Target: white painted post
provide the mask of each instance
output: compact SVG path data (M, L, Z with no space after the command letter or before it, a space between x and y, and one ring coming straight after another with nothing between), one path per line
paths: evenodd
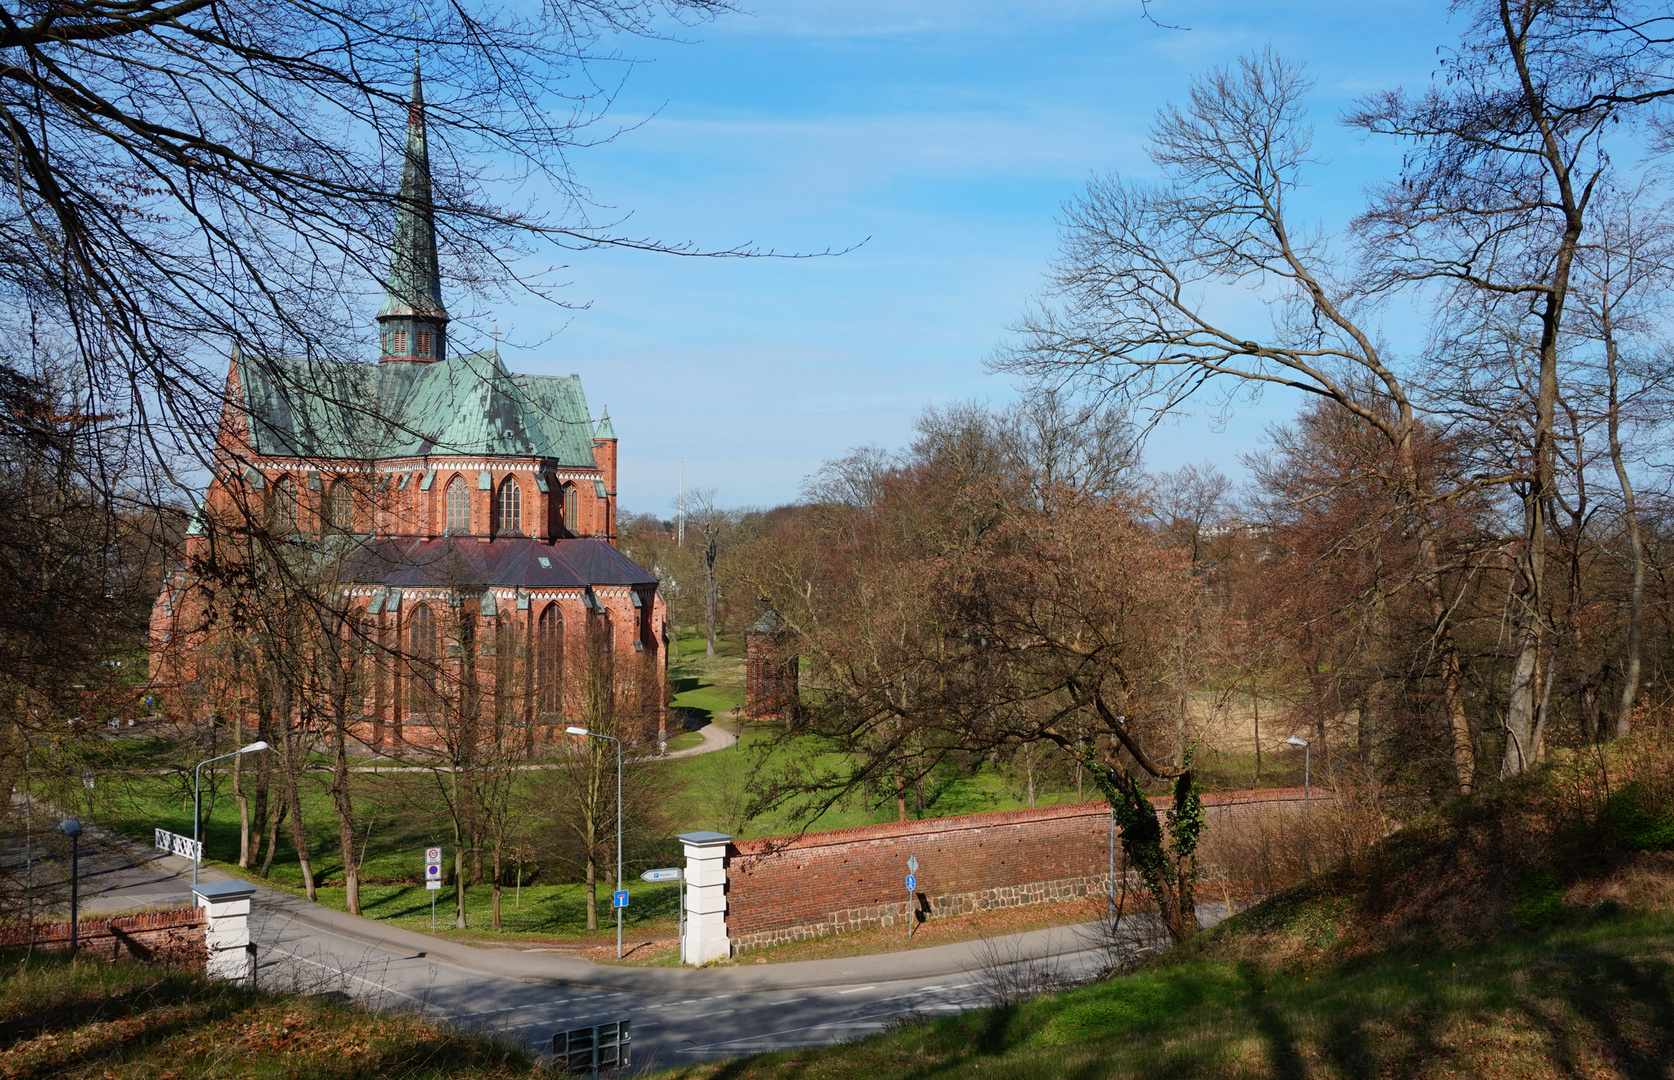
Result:
M686 856L685 879L685 910L687 914L683 944L684 963L695 966L730 957L730 944L726 921L726 857L731 835L703 831L679 835Z
M255 957L251 944L248 919L256 886L242 881L201 882L191 886L196 906L206 909L206 932L205 941L208 954L207 974L211 978L254 981Z

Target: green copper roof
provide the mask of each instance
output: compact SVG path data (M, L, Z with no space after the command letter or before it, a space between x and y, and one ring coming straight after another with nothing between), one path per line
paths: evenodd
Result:
M520 375L508 373L497 351L456 355L434 363L363 364L294 358L278 359L242 357L236 361L253 450L262 455L357 460L449 454L552 458L562 465L592 467L593 424L579 378Z
M379 311L379 317L419 314L444 320L448 319L442 302L420 70L415 56L401 185L399 191L390 270L385 299Z
M600 421L595 437L601 439L618 439L612 422L607 411Z

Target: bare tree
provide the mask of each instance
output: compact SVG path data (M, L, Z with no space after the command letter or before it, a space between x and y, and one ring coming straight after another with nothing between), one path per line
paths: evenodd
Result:
M1174 471L1160 474L1156 477L1157 504L1155 513L1164 530L1179 537L1189 550L1193 565L1202 561L1207 532L1224 523L1232 484L1211 461L1198 464L1187 464Z
M1504 350L1508 364L1533 373L1532 384L1512 386L1516 438L1527 451L1498 481L1512 484L1522 506L1521 541L1514 547L1514 639L1501 774L1519 773L1540 758L1543 729L1542 653L1551 627L1546 584L1548 540L1556 481L1560 369L1575 262L1598 195L1615 167L1607 143L1659 119L1655 111L1674 93L1674 18L1658 5L1599 0L1475 0L1460 5L1467 23L1463 39L1445 58L1447 82L1419 96L1391 92L1370 97L1350 118L1351 125L1404 140L1411 147L1402 179L1384 186L1358 225L1370 261L1366 288L1385 291L1432 283L1442 289L1443 361L1464 375L1481 370L1487 357Z
M1293 228L1290 205L1312 151L1312 133L1303 120L1303 98L1309 86L1298 67L1267 52L1197 80L1185 107L1167 106L1153 125L1151 153L1166 182L1151 187L1113 177L1097 180L1068 208L1049 301L1025 316L1018 341L995 364L1043 386L1080 390L1128 404L1154 423L1202 394L1218 394L1211 407L1228 409L1238 396L1267 388L1288 387L1325 401L1377 431L1386 443L1401 487L1399 513L1423 552L1415 582L1427 596L1439 651L1459 788L1470 791L1477 770L1447 598L1442 591L1431 506L1455 493L1422 475L1414 456L1420 411L1407 382L1354 312L1355 293L1323 235ZM1235 285L1259 290L1275 313L1270 328L1224 323L1203 301L1208 285Z
M1595 363L1595 391L1602 391L1602 399L1593 410L1603 416L1608 459L1619 490L1621 529L1628 543L1629 569L1627 632L1612 730L1617 738L1628 736L1640 686L1644 636L1647 554L1643 523L1632 474L1635 458L1644 459L1644 448L1635 456L1623 442L1624 429L1634 434L1633 442L1640 448L1652 447L1674 404L1667 360L1669 345L1662 333L1667 313L1664 297L1674 274L1674 232L1660 206L1645 207L1647 190L1624 193L1607 192L1601 221L1592 240L1580 250L1575 291L1584 334L1598 342L1602 372Z

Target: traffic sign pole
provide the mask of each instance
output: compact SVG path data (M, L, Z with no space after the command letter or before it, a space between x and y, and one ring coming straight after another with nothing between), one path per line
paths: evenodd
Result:
M441 866L442 850L439 846L425 849L425 886L430 895L431 917L431 929L434 933L436 918L436 898L441 886Z
M908 896L907 908L908 938L912 938L916 931L916 874L919 864L915 855L909 854L907 862L908 873L905 879L905 885Z

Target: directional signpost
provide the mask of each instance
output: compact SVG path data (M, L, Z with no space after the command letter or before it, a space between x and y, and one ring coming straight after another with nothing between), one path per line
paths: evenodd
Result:
M681 953L681 962L684 966L684 949L685 943L684 926L685 922L684 877L681 868L659 868L645 871L641 875L641 879L649 883L667 883L680 885L678 921L678 931Z
M907 861L908 873L905 879L905 884L908 895L907 913L908 929L908 938L913 937L916 930L916 874L919 864L915 855L909 854Z
M436 893L440 890L442 882L442 872L441 867L442 849L438 847L426 848L425 887L431 894L431 930L435 930Z

